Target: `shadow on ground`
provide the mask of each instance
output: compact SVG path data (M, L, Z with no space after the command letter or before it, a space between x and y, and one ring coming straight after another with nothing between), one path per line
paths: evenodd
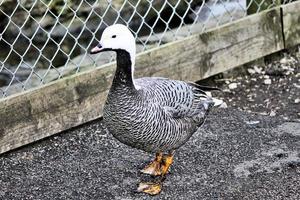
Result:
M107 131L100 120L95 121L34 144L6 154L0 157L0 199L143 199L300 199L300 122L288 122L278 118L247 113L230 108L212 112L205 125L190 139L188 143L177 151L174 164L165 182L162 193L156 197L152 197L136 192L137 183L150 178L139 173L140 169L152 159L152 155L130 148L116 141Z

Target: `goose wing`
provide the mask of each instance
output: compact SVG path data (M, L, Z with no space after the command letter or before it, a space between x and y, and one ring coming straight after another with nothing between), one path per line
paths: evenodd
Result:
M136 79L136 85L145 93L146 97L154 103L157 104L170 116L177 119L184 118L192 118L196 120L196 121L201 120L201 122L209 110L213 105L213 99L207 95L205 91L215 90L217 88L213 88L199 85L194 83L190 83L182 81L172 80L165 78L143 78L139 79Z

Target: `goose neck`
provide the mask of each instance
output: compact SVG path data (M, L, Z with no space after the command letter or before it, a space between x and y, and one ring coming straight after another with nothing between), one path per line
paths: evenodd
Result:
M130 55L131 54L124 50L118 50L116 51L117 55L117 61L116 59L117 64L117 67L115 76L113 81L113 85L115 86L119 86L135 88L134 86L133 77L133 66L132 59Z

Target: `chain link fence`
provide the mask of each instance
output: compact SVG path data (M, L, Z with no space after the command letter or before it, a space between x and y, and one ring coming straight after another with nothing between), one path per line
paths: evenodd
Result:
M72 74L110 62L113 58L113 54L109 52L97 55L89 55L89 49L99 41L102 32L106 26L116 23L126 24L132 31L136 39L138 53L190 35L194 33L199 33L246 16L251 13L255 13L280 4L290 2L291 0L248 0L124 0L23 0L0 0L0 98L39 86Z

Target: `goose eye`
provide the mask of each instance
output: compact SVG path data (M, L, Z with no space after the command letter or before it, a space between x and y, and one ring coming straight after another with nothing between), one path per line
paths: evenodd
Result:
M116 35L112 35L112 38L116 38Z

